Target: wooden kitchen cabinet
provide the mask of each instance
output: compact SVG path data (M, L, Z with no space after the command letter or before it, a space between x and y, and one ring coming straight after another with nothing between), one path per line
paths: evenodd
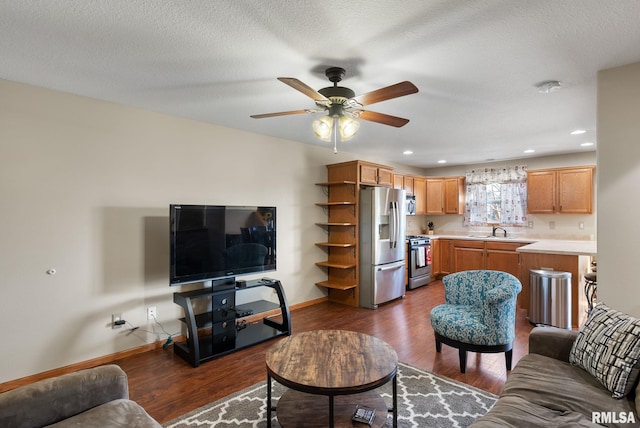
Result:
M413 179L413 194L416 199L416 214L419 215L426 214L427 209L426 206L426 178L414 176Z
M486 241L485 247L486 255L486 269L502 271L509 273L520 279L520 255L515 249L527 244L520 243L498 242Z
M393 187L393 171L386 166L369 163L364 163L360 162L360 183L364 184L388 187Z
M528 243L499 241L489 240L452 240L453 263L450 272L457 272L467 270L485 269L502 271L510 273L520 279L520 254L515 250L520 247Z
M393 186L391 186L395 189L403 189L404 187L404 175L402 174L394 173L393 176Z
M464 186L465 177L446 177L444 180L444 210L445 214L464 214L464 199L465 195Z
M435 278L449 274L453 272L452 264L453 256L453 240L449 239L435 239L431 241L432 261L432 276Z
M414 178L413 176L405 175L403 179L403 188L405 191L407 196L408 195L415 195L414 190Z
M441 178L431 178L427 177L425 182L426 192L426 207L425 214L445 214L444 201L444 180Z
M464 214L464 177L427 177L425 186L426 188L426 203L425 214Z
M485 241L465 240L454 240L454 272L469 270L485 269Z
M577 167L527 171L527 209L528 213L543 214L565 213L578 214L591 214L593 210L593 166Z

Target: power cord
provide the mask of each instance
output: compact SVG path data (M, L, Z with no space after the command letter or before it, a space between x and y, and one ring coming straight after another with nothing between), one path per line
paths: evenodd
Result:
M129 330L129 335L137 330L143 332L150 334L164 334L168 336L165 342L162 346L165 350L169 345L173 343L172 335L176 335L179 333L171 333L167 332L163 325L158 321L154 314L153 317L154 323L158 325L163 333L160 333L154 330L152 331L142 329L138 326L135 326L127 321L124 322L131 327Z

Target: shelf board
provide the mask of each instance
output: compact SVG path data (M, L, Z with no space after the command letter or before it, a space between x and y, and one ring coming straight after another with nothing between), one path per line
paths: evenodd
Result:
M327 261L325 262L317 262L316 265L318 266L334 268L343 269L348 269L355 268L357 264L344 264L332 263Z
M320 186L328 186L347 185L353 185L358 184L354 181L328 181L330 182L325 182L315 183L315 185Z
M354 223L350 223L332 222L317 222L316 225L321 226L355 226L358 224Z
M218 343L214 343L213 336L205 336L199 338L200 353L198 360L198 364L251 346L274 338L279 336L288 335L288 333L274 328L261 323L255 323L253 324L248 324L245 329L239 330L236 334L235 340ZM191 352L186 342L176 342L174 345L174 351L180 355L186 357L190 356Z
M316 203L317 206L327 207L334 206L355 206L356 204L355 202L341 201L337 202L328 202Z
M317 282L316 285L321 287L340 290L347 290L352 289L357 287L357 284L338 284L327 281L323 281L321 282Z
M342 243L322 242L318 242L320 243L315 243L316 246L321 247L336 247L345 248L357 246L356 245L355 243Z

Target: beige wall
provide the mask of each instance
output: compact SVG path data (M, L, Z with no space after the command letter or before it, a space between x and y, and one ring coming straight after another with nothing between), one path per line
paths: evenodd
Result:
M640 62L629 65L602 71L598 75L598 144L599 188L598 215L598 298L608 305L636 316L640 316L640 284L638 272L638 259L640 255L640 241L637 235L640 231L640 198L638 197L640 184Z
M141 331L161 330L146 320L146 306L157 306L159 320L170 334L182 331L180 308L172 302L172 293L182 288L168 286L168 204L183 203L277 206L278 271L267 274L282 281L290 305L325 296L323 290L313 284L327 277L314 263L327 257L314 243L326 240L325 231L313 223L326 220L326 214L315 203L327 199L322 188L313 184L326 181L326 164L351 160L357 156L347 153L333 154L331 149L263 136L16 83L0 80L0 188L2 237L0 241L0 325L4 326L0 353L0 382L18 378L142 345L167 337ZM111 314L119 312L131 323L142 328L129 336L124 329L111 330ZM57 269L54 276L45 273L50 269ZM241 300L252 299L245 291Z

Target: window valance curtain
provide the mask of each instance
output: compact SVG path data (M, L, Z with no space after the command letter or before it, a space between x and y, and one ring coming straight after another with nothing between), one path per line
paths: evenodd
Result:
M517 166L513 166L498 168L483 168L468 170L466 173L466 184L484 184L497 183L501 184L508 183L526 182L526 166L519 165Z
M469 170L466 174L466 187L464 225L473 226L482 226L490 223L504 225L524 225L526 221L526 203L527 199L526 172L526 166L519 165L499 168L482 168Z

